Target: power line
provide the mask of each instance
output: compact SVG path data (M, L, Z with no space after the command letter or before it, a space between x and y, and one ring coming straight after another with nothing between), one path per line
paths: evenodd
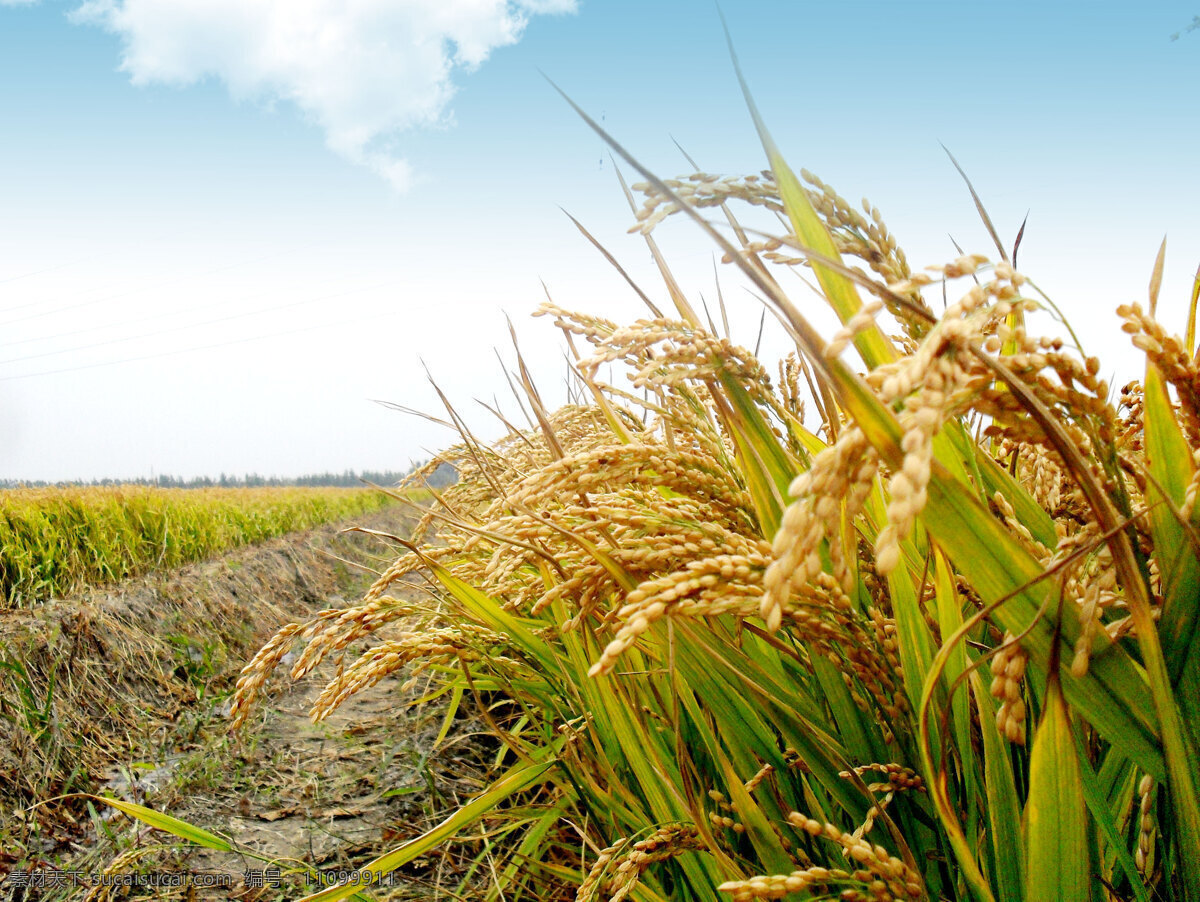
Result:
M0 377L0 382L12 381L106 367L141 361L171 357L199 351L224 347L308 332L324 328L332 328L352 323L360 322L362 318L345 318L311 326L220 342L129 358L39 372ZM389 313L380 314L376 319L383 319L393 317L405 311L397 310Z
M394 283L386 282L360 288L306 299L256 310L248 311L202 321L183 324L140 334L122 337L14 358L0 361L0 365L4 365L37 359L142 339L234 320L293 308L312 303L374 290Z
M31 343L51 341L72 336L120 328L127 325L158 319L180 316L211 307L212 301L206 301L200 304L178 310L171 310L135 317L125 320L84 327L79 329L32 337L11 341L0 342L0 348L11 348ZM224 304L244 302L259 297L270 292L264 291L252 295L239 297L233 301L223 302Z
M80 260L62 263L57 265L5 278L0 280L0 284L5 284L21 280L72 266L78 264ZM9 308L13 310L18 308Z
M44 298L20 304L14 305L0 309L0 313L7 313L12 311L25 309L31 307L35 307L44 302ZM92 293L102 289L94 287L81 292L66 295L65 297L69 298ZM31 316L31 317L16 318L7 322L20 322L28 318L36 318ZM116 295L119 297L125 295ZM62 300L61 296L58 300Z
M315 242L309 244L246 260L180 276L165 282L158 282L99 298L59 307L6 320L0 322L0 327L74 310L111 300L132 296L156 288L170 287L181 282L202 278L219 273L262 262L294 251L311 247ZM41 301L36 301L3 309L0 312L7 312L37 305Z

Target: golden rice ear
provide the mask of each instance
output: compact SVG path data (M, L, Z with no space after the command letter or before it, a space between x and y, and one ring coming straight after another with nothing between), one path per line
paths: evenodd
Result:
M1095 659L1109 672L1089 671L1087 680L1064 676L1065 695L1116 745L1155 769L1168 768L1189 799L1194 782L1177 707L1164 671L1146 588L1116 510L1080 452L1078 438L1066 429L1020 377L984 350L968 345L966 349L998 379L1065 462L1071 477L1082 490L1112 548L1113 557L1127 592L1144 659L1151 664L1148 681L1130 661L1108 654ZM1036 585L1038 565L1005 530L993 530L991 517L969 488L959 446L966 438L959 423L935 438L928 485L923 494L928 508L923 524L972 583L983 590L984 599L1009 599L992 614L1015 632L1032 628L1029 645L1037 667L1043 669L1078 638L1079 625L1064 624L1061 631L1042 618L1046 590ZM888 466L901 471L905 461L900 424L863 382L826 352L827 345L793 306L742 260L742 270L779 309L798 343L835 394L845 414L857 424ZM823 230L795 182L753 108L754 117L786 202L792 190L794 227L810 246L822 239L803 235L808 227ZM845 322L859 311L851 280L839 271L831 254L810 254L824 275L822 288ZM643 168L579 110L592 127L657 190L703 227L736 263L741 259L734 249L661 181ZM948 805L938 804L960 863L977 889L984 887L984 874L973 864L975 851L951 822L956 816ZM1182 835L1200 837L1194 803L1184 800L1179 812ZM1142 722L1135 696L1148 690L1156 700L1155 711ZM1007 305L1010 328L1019 335L1021 304ZM780 613L774 604L762 606L769 628L780 624ZM867 348L864 358L878 366L885 362L880 351ZM923 706L940 683L936 678L925 687ZM887 565L895 554L889 543L881 549ZM1168 754L1163 759L1156 747L1158 737L1164 739ZM1017 282L1007 262L1001 277ZM1125 724L1117 729L1113 716Z

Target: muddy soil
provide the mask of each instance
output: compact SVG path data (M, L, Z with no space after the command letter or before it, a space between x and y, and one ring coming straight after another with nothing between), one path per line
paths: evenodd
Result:
M73 745L59 722L60 747L53 757L14 720L0 767L4 811L0 823L0 899L297 899L319 889L318 880L349 872L429 828L482 787L496 751L469 714L458 714L441 744L433 748L447 711L438 701L413 706L429 688L422 683L405 689L408 673L394 674L349 701L318 726L307 715L336 662L295 684L281 670L241 731L229 732L229 696L240 667L278 626L358 597L397 552L373 537L347 537L328 527L236 552L222 559L0 619L0 641L23 652L34 702L63 668L61 645L88 646L67 661L68 675L96 657L124 663L126 672L94 691L105 703L98 706L77 673L69 694L60 688L56 704L92 710L114 706L93 725L86 742ZM469 862L475 850L463 846L426 855L399 870L386 887L371 887L370 899L471 898ZM80 798L33 807L56 789L65 793L98 792L153 807L232 841L235 852L202 849ZM403 535L410 524L395 508L362 522L373 529ZM49 623L56 638L40 644L34 639ZM350 661L368 646L357 642L345 655ZM76 762L68 779L50 772ZM34 775L42 754L47 774Z

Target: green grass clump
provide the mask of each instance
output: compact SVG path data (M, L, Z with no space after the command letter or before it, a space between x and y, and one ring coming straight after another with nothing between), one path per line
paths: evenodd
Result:
M14 489L0 492L0 606L25 607L52 596L61 596L87 585L110 582L199 560L227 549L376 510L392 502L380 491L341 488L175 489L123 486L109 487Z

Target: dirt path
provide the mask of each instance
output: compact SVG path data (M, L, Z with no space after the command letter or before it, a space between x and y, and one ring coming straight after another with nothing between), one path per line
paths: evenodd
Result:
M186 656L194 667L195 697L178 709L170 729L102 773L112 794L155 808L233 841L236 852L215 851L179 843L168 835L102 809L88 813L71 839L43 840L44 856L26 855L16 868L42 874L43 887L20 887L10 878L0 883L0 899L297 899L317 889L312 872L349 872L426 830L481 787L495 749L475 733L473 719L460 713L439 748L432 748L447 712L439 702L412 707L426 686L402 689L407 673L394 674L350 700L319 725L312 724L307 713L333 669L328 666L296 684L277 676L239 734L228 729L229 692L245 657L214 662L199 651ZM452 851L429 854L398 871L391 886L371 888L371 898L394 900L469 897L472 893L459 886L465 862ZM336 593L310 598L290 615L344 605L344 599L359 597L372 577L340 564L332 568ZM377 566L383 560L359 541L349 544L328 530L307 540L319 551ZM361 641L347 650L347 662L369 646Z
M228 854L194 849L178 856L176 867L230 875L233 891L227 897L251 899L297 898L316 888L309 873L286 874L288 866L330 873L349 872L417 835L483 785L479 777L487 767L485 751L468 720L458 720L440 747L433 746L446 712L440 704L408 708L419 692L402 690L403 674L389 677L349 701L320 724L313 724L307 714L324 684L321 679L306 679L263 703L249 728L181 768L174 785L172 813L223 834L241 847L273 860L282 870L279 887L246 887L245 871L268 867L265 863ZM455 888L459 863L439 855L422 859L395 876L395 884L376 898L428 900Z

